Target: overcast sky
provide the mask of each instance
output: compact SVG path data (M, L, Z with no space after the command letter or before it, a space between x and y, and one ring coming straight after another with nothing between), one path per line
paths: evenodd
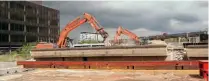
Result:
M171 33L176 33L187 32L203 30L207 28L208 26L208 2L204 1L166 1L168 2L162 1L137 1L133 2L127 1L57 1L59 2L53 1L46 1L42 3L49 7L57 9L60 11L60 28L64 28L67 23L86 12L94 16L109 34L112 38L115 34L116 29L119 25L120 26L131 31L135 33L139 36L143 36L161 34L164 32ZM74 30L69 34L70 38L79 38L79 33L82 32L94 32L94 31L88 23L87 23Z

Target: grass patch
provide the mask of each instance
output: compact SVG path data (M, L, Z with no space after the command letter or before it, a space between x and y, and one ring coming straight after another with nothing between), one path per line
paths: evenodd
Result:
M4 55L0 55L0 61L6 62L10 62L15 61L14 56L10 54L6 54Z
M32 43L28 43L30 44L26 44L24 45L20 48L16 50L11 52L11 54L8 53L3 55L0 55L0 61L4 62L8 62L19 61L31 59L31 57L30 50L34 47L32 46L36 44Z

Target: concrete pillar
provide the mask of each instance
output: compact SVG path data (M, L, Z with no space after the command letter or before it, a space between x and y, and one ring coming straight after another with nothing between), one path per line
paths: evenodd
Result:
M24 22L26 22L26 14L24 14ZM24 13L26 11L26 7L24 5Z
M10 31L10 30L11 26L10 28L11 24L10 22L8 25L8 31ZM8 42L11 42L10 33L8 37Z
M11 40L11 35L9 33L8 37L8 41L10 44Z
M49 27L48 30L48 35L50 35L51 31L50 33L51 29Z
M8 37L9 45L9 54L11 54L11 37L9 33Z
M26 28L27 28L25 24L24 26L24 31L26 34L27 30Z
M8 1L8 6L6 7L10 8L10 1Z
M55 43L54 38L52 38L52 43Z
M8 38L9 46L9 54L11 54L11 38L10 34L8 34ZM8 27L8 31L10 31L11 22L10 24L9 22ZM10 9L10 1L8 1L8 9ZM10 19L10 11L8 11L8 19Z
M52 42L49 40L51 40L49 35L48 40L48 42Z
M39 42L39 36L37 36L37 42Z
M8 31L10 31L11 27L10 28L11 24L12 23L8 23Z
M37 24L39 24L39 17L37 17Z
M9 46L9 53L10 55L12 51L11 46L10 44Z
M51 40L50 35L51 37L50 32L50 20L49 18L47 22L48 26L48 42L52 42L49 40Z
M50 28L48 28L48 42L50 42Z
M26 15L24 13L24 22L26 22Z
M37 27L37 31L38 35L37 39L38 43L40 41L39 38L39 27Z
M25 28L27 28L25 24L24 27L24 34L25 32L24 38L24 42L27 42L26 35L27 29ZM25 18L24 21L25 23Z
M27 38L26 37L28 36L24 35L24 42L27 42Z
M187 31L186 35L187 39L189 37L189 33Z
M9 46L9 54L11 54L11 36L12 35L8 34L8 38ZM11 22L10 24L9 22L8 27L8 31L10 31Z
M178 37L178 41L180 45L181 42L181 37Z
M189 42L189 33L187 31L186 36L187 42Z
M8 26L8 31L12 30L11 29L11 23L9 23ZM8 42L10 43L11 42L11 38L9 33L8 38ZM10 11L8 11L8 19L10 19ZM10 10L10 2L8 2L8 7Z
M50 26L50 20L48 20L48 26Z
M8 9L10 9L10 2L8 0ZM8 19L10 19L10 11L8 11Z
M8 10L8 19L10 19L10 12Z
M37 24L39 24L39 15L37 18ZM39 10L37 8L36 13L37 14L39 14Z
M26 10L26 6L24 4L24 13Z
M41 27L37 27L37 33L39 33L39 28Z
M37 8L36 10L36 14L39 14L39 10Z

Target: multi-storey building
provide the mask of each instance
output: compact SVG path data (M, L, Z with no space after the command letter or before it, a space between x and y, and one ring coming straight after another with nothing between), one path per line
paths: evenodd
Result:
M59 12L58 10L46 7L40 4L32 3L34 2L22 1L0 1L0 48L5 50L9 50L14 48L22 46L24 43L33 42L38 42L42 41L49 42L56 42L58 37L60 28L59 25Z

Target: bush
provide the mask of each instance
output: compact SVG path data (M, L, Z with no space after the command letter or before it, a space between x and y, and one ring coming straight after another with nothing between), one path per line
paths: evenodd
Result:
M11 54L0 55L0 61L13 61L22 60L26 60L31 58L30 52L34 45L36 45L36 43L29 43L25 44L20 48L15 51L12 51Z

